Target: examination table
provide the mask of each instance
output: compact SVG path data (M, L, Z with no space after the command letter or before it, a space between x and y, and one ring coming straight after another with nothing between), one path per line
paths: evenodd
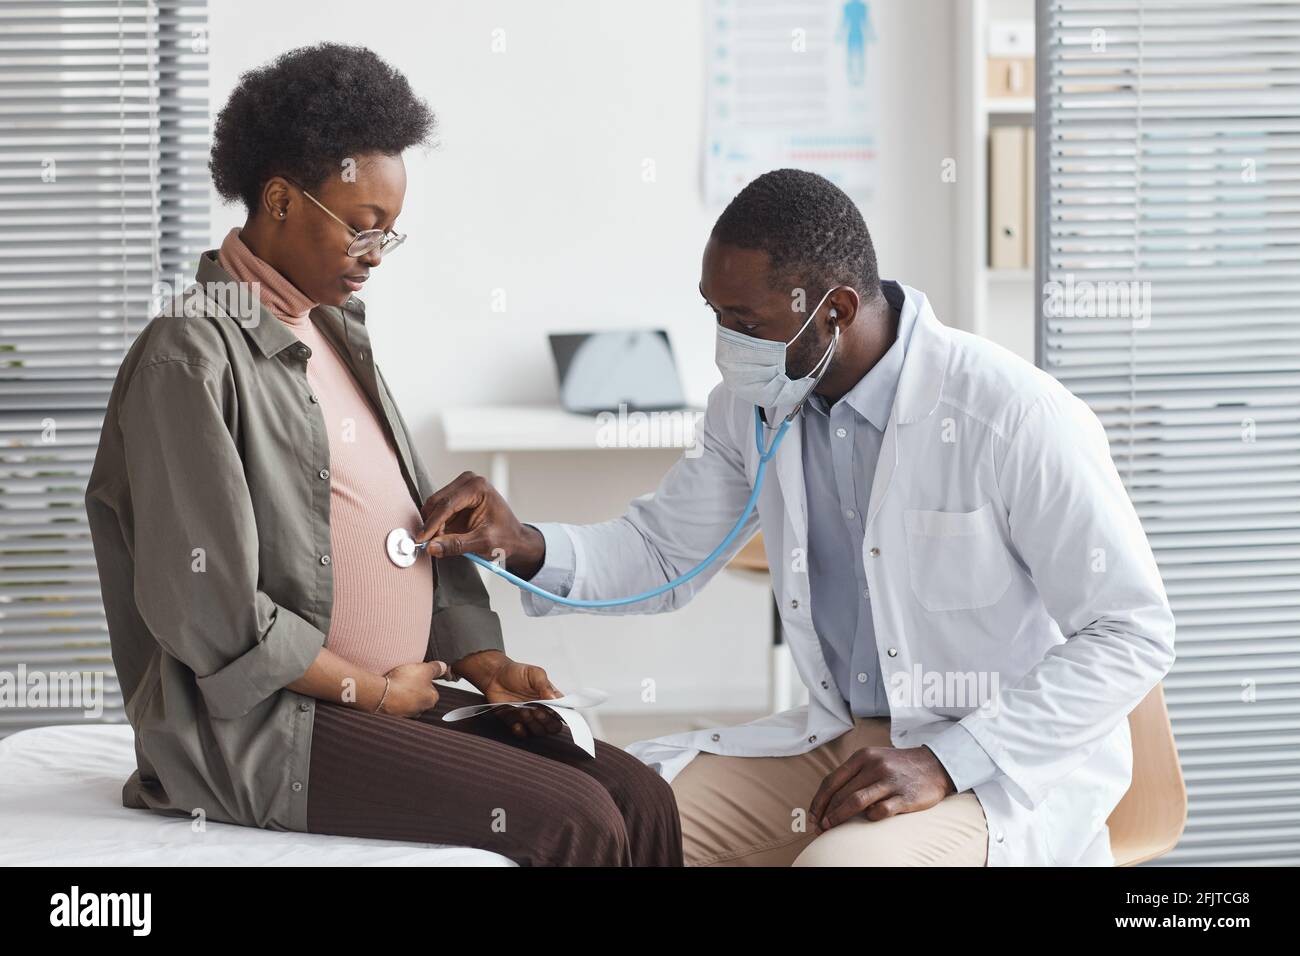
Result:
M135 769L133 734L130 725L90 724L43 727L21 731L0 740L0 866L28 865L199 866L309 865L386 866L515 866L501 855L477 849L266 830L208 821L205 832L193 832L191 818L122 807L121 786Z

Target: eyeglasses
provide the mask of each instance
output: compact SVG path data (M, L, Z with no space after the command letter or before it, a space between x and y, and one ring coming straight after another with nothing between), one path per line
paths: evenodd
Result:
M328 215L347 229L353 236L346 250L347 255L354 258L359 258L369 255L378 248L381 258L403 243L408 238L406 234L376 229L357 231L323 205L300 185L287 177L283 177L302 191L304 195Z

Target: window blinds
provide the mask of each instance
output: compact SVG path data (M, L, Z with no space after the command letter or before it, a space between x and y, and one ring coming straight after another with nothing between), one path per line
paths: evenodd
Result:
M43 724L125 719L112 665L83 498L109 391L123 352L152 315L159 284L192 282L194 262L209 237L206 0L38 0L0 3L0 436L0 735Z
M1180 844L1161 864L1300 863L1300 4L1287 0L1038 0L1038 164L1037 255L1039 363L1090 404L1107 428L1113 456L1149 534L1177 617L1177 660L1164 684L1189 794L1189 820Z

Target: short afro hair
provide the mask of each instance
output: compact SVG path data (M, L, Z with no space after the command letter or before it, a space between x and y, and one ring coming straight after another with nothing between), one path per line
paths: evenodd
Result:
M718 218L712 233L719 242L744 249L765 251L770 257L773 283L794 285L819 284L815 298L841 283L856 288L863 302L873 301L881 291L874 246L863 217L853 200L825 177L803 170L784 168L761 174L736 195Z
M229 201L242 200L250 215L256 211L265 181L281 174L308 188L319 186L329 175L337 173L343 160L375 152L396 156L409 147L427 143L436 123L432 110L412 90L407 78L366 47L329 43L322 43L287 51L268 64L244 73L215 121L209 166L217 193Z

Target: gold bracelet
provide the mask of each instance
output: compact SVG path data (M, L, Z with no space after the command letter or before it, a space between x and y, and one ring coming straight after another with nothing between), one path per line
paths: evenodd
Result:
M389 690L389 678L385 675L385 689L380 700L377 704L374 713L379 713L385 699Z

